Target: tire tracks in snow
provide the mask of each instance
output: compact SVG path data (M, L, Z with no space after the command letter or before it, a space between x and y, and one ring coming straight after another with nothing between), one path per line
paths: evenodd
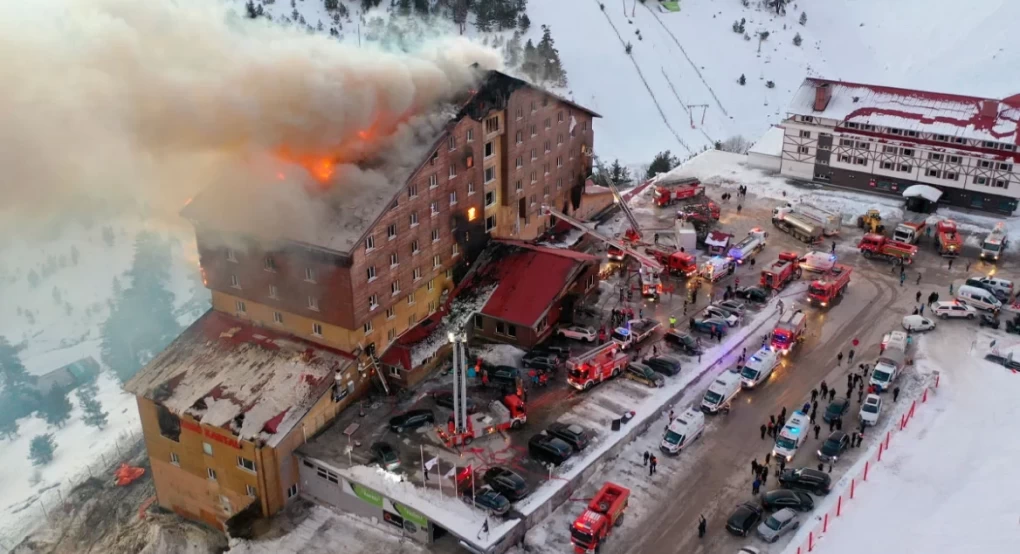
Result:
M658 101L653 91L642 72L632 53L626 53L627 56L634 66L641 80L649 94L664 123L682 147L690 154L695 154L694 150L682 139L670 123L662 107ZM600 10L613 30L621 44L625 49L627 44L623 39L609 15L601 6L599 0L593 0Z

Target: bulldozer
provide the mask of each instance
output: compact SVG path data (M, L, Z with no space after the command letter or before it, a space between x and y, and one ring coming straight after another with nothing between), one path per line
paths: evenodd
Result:
M857 224L859 228L865 229L865 232L881 234L884 232L884 227L880 213L877 209L870 209L863 215L858 217Z

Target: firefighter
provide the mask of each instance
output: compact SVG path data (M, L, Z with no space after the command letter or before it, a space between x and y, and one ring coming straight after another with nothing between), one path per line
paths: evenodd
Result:
M669 320L670 329L675 329L677 321L676 317L672 315L670 315Z

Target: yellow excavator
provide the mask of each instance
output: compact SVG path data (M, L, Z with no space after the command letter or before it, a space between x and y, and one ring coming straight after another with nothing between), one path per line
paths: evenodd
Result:
M884 226L882 223L882 218L880 212L876 209L870 209L863 215L858 217L857 223L859 228L865 229L866 232L871 233L882 234L884 231Z

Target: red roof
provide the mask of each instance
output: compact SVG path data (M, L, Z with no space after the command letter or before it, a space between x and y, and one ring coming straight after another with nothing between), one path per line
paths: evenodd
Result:
M528 327L533 326L548 308L574 280L586 264L597 261L596 257L576 251L539 246L519 241L497 241L498 243L517 247L516 251L502 256L492 262L493 266L485 272L498 282L498 287L481 311L485 315L511 323Z

